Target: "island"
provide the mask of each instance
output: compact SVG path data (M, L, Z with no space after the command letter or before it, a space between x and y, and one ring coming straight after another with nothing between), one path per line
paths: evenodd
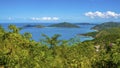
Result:
M107 29L116 27L120 27L120 23L118 22L104 22L106 23L99 24L93 27L92 29L99 30Z
M47 27L56 27L69 28L80 28L80 26L70 23L66 22L61 22L63 23L53 24Z
M33 27L38 28L42 28L46 26L40 25L31 25L29 24L24 26L21 28Z
M84 22L86 23L74 23L77 25L97 25L97 23L88 23Z

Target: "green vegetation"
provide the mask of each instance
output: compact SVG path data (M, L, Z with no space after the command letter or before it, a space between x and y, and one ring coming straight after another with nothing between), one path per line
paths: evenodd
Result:
M84 34L79 34L85 36L90 36L95 38L95 36L99 33L97 32L91 32Z
M99 31L86 33L87 34L79 34L85 36L90 36L95 38L108 35L110 34L114 35L112 34L119 34L120 32L120 28L111 28L107 29L104 29Z
M62 23L55 24L48 26L51 27L58 27L71 28L79 28L79 26L77 26L77 25L66 22L64 22Z
M92 29L98 30L95 32L90 32L85 34L81 34L79 35L87 36L91 36L95 38L99 36L100 38L103 34L103 36L110 34L119 34L120 32L120 23L116 22L107 22L100 24L93 27Z
M93 27L92 29L99 30L107 29L116 27L120 27L120 23L118 22L107 22L100 24Z
M120 31L119 28L115 28L108 30L108 29L102 32L104 33L99 34L99 36L93 40L92 41L80 42L75 43L73 40L73 42L64 40L59 40L60 35L57 35L57 34L52 37L51 38L43 34L44 38L45 37L42 41L38 42L36 42L30 38L33 36L29 33L24 33L22 36L19 32L19 29L15 26L14 25L10 25L9 27L9 31L5 31L0 25L0 68L120 68L120 35L118 31ZM69 43L73 43L70 47ZM113 33L115 32L114 31L117 32L118 33Z

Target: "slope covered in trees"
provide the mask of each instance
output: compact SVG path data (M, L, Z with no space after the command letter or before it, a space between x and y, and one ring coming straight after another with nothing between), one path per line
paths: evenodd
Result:
M119 28L115 27L117 28L112 28L100 30L100 31L91 32L84 34L80 34L86 36L91 36L95 38L108 35L110 34L114 35L112 34L118 34L118 36L120 32L120 28Z
M104 36L110 34L119 34L120 32L120 23L118 22L107 22L100 24L93 27L90 29L94 29L98 31L92 32L91 32L84 34L80 34L86 36L91 36L95 38L96 37L101 37L103 35Z
M120 28L120 23L118 22L104 22L106 23L99 24L93 27L92 29L99 30L107 29L111 28L118 27Z
M116 34L106 34L101 36L103 37L100 37L94 40L90 41L83 42L79 42L63 40L59 40L60 35L57 35L57 34L52 37L51 38L43 34L44 38L43 40L39 42L36 42L30 38L33 36L29 33L20 34L19 31L19 30L16 26L12 25L9 26L9 31L5 31L1 26L0 29L0 68L119 68L120 66L120 34L114 35ZM108 41L109 37L114 37L114 39L109 40ZM70 46L69 42L72 43L74 43ZM107 40L104 40L105 39Z

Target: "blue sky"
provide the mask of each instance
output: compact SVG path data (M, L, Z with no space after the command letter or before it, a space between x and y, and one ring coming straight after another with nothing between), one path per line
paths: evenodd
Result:
M70 22L97 22L114 21L120 21L120 0L0 0L0 22L4 23L5 22L61 22L65 21Z

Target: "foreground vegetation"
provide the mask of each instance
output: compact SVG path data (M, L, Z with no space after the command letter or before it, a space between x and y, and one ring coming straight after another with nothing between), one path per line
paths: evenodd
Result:
M20 34L19 32L19 29L15 26L14 25L10 25L9 27L9 31L5 31L1 26L0 29L0 68L120 68L120 39L119 28L115 29L113 29L114 31L112 33L107 33L110 32L103 31L103 33L98 35L94 40L82 42L78 42L75 40L74 39L70 41L63 40L59 40L57 39L61 36L56 34L52 37L51 38L43 34L44 38L45 37L42 41L38 42L35 42L31 37L33 36L29 33ZM114 33L115 30L118 33ZM112 31L112 29L111 30L109 31ZM73 44L70 44L71 43Z

